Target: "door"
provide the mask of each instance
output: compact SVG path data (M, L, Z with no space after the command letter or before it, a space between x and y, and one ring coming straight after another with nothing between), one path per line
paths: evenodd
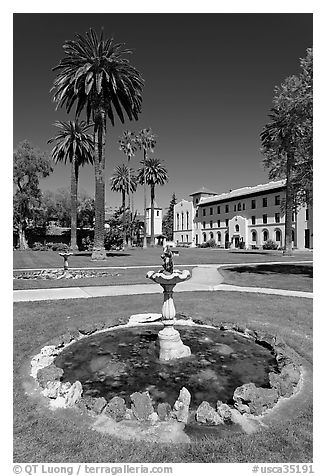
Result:
M239 236L235 236L234 239L234 244L235 248L239 248L240 244L239 246Z

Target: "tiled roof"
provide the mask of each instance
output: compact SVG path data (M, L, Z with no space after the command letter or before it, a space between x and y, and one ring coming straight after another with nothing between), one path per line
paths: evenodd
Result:
M217 195L216 192L214 192L210 190L205 187L202 187L201 189L197 191L190 194L190 196L191 196L202 193L213 195Z
M201 198L199 204L202 205L207 203L214 202L221 200L226 200L235 198L241 196L253 194L271 190L281 187L285 185L285 180L278 180L280 181L271 182L250 187L245 187L238 189L233 190L229 192L214 196L214 197Z

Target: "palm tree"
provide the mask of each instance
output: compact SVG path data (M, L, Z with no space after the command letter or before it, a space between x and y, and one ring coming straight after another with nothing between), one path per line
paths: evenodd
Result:
M147 155L148 151L154 152L153 151L156 144L156 136L152 132L151 128L147 128L141 130L138 134L136 139L139 147L143 150L143 160L142 162L144 167L147 160ZM146 181L143 182L144 186L144 231L143 244L143 248L147 248L147 241L146 218L146 210L147 206L146 199ZM144 170L143 173L144 175Z
M273 174L283 174L286 178L285 216L285 242L283 254L288 255L292 255L292 214L295 208L295 194L292 181L293 171L295 167L296 141L301 135L300 127L298 127L298 122L295 115L291 113L285 113L276 108L272 108L270 116L271 122L266 125L261 133L262 151L267 157L266 163L268 162L270 169L270 177L273 178Z
M126 207L126 194L130 195L130 192L135 192L137 187L137 179L135 175L133 170L123 164L122 166L117 166L113 175L110 180L111 184L111 190L117 192L121 193L122 197L123 226L123 233L124 237L123 240L125 246L127 244L126 235L125 213Z
M130 120L137 120L141 109L143 80L139 72L131 66L125 56L132 51L123 48L124 44L114 44L112 39L104 39L102 30L100 38L94 30L90 29L85 36L77 34L75 40L65 41L63 47L66 55L53 70L59 70L53 86L54 94L53 98L58 107L65 107L68 113L75 104L77 119L84 109L88 122L91 116L94 123L95 200L96 205L94 243L92 259L105 259L106 255L104 247L105 196L105 151L106 123L107 117L113 127L115 122L115 114L123 124L125 112Z
M58 135L48 140L48 143L56 143L51 152L52 159L57 163L62 161L66 164L68 160L71 165L71 236L70 249L74 251L78 250L77 241L77 196L79 172L79 167L88 164L93 164L94 156L94 152L93 135L88 133L93 124L88 124L84 121L78 122L77 120L68 122L56 121L54 125L59 129Z
M123 132L123 136L119 138L119 149L123 151L123 152L127 157L129 172L130 174L130 163L131 157L133 157L138 147L138 145L136 141L136 137L134 133L128 130ZM129 212L132 212L131 199L131 193L128 193L128 204ZM130 219L131 215L131 213L128 214L128 219ZM129 177L129 182L130 180L130 175ZM130 228L129 225L128 228Z
M151 238L150 245L154 246L155 242L154 235L154 212L155 190L155 185L164 185L169 179L166 168L160 163L159 159L155 158L148 158L140 162L142 166L138 171L138 179L141 184L145 183L150 186L151 196ZM146 214L144 219L146 223Z

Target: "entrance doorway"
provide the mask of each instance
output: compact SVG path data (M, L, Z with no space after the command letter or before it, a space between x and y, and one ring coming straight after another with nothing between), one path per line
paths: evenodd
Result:
M310 248L310 231L311 230L307 229L305 231L305 248Z
M240 244L240 241L239 236L235 236L234 239L234 246L235 248L239 248Z

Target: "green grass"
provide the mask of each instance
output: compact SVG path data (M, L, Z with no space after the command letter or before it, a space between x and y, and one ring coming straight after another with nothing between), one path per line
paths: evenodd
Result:
M14 460L18 462L89 462L98 463L131 462L135 463L202 462L308 462L312 460L312 403L296 413L295 417L252 435L235 434L219 439L208 438L204 440L182 445L163 445L129 441L122 441L110 436L100 434L90 430L73 419L61 418L54 412L47 411L33 400L25 395L22 383L22 369L45 343L78 324L94 321L106 321L113 324L133 313L154 311L159 312L161 308L161 296L151 295L50 302L18 303L14 306ZM224 320L245 323L250 327L280 334L301 357L312 364L312 300L287 297L232 293L220 292L216 293L194 292L175 294L175 303L178 311L209 323L216 323Z
M312 292L313 290L313 266L309 264L305 265L270 264L268 265L246 266L239 266L232 268L222 268L220 271L224 278L223 284L230 284L239 286L260 287L282 289Z
M280 251L234 251L214 249L207 248L205 249L196 248L192 249L180 248L180 256L175 257L175 265L216 264L240 263L273 261L312 260L312 252L307 252L295 251L293 257L284 257ZM69 258L69 267L74 268L82 267L125 266L154 265L161 265L161 260L162 248L150 247L144 250L141 248L135 248L121 252L108 252L106 261L91 261L91 253L79 253ZM13 263L14 269L29 268L45 269L46 268L61 268L63 265L63 259L58 253L51 251L14 251L13 256Z

